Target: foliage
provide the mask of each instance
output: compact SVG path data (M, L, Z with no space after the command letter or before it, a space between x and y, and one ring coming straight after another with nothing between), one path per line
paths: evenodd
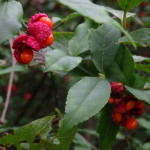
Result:
M150 46L150 30L146 21L142 18L138 19L136 15L141 13L139 9L149 9L149 5L144 4L142 0L118 0L119 3L107 0L102 2L86 0L69 0L45 1L41 4L39 0L33 0L37 7L32 13L35 13L37 8L43 7L48 16L53 16L54 29L54 43L49 47L34 53L34 60L28 65L14 65L11 61L12 54L9 53L9 49L12 48L11 40L16 38L17 35L25 31L31 15L28 8L29 0L26 4L14 0L10 1L0 1L0 58L0 74L2 78L0 84L4 87L8 82L8 73L11 79L12 72L15 72L14 82L20 86L15 94L12 89L0 88L3 92L0 96L0 113L2 113L2 109L4 105L4 96L12 90L12 95L7 120L8 125L0 125L0 133L9 132L5 137L1 133L0 146L8 148L6 149L16 148L17 150L28 149L32 150L37 149L41 150L45 149L56 150L69 150L70 148L74 150L98 150L98 145L102 150L118 149L127 149L130 144L132 149L145 150L150 148L150 144L147 139L150 134L149 122L150 118L147 114L150 102L150 81L149 76L150 70L149 57L137 56L140 49L145 49ZM112 116L113 104L108 104L108 101L111 96L111 88L110 83L114 81L121 82L125 85L125 95L131 94L144 102L147 108L143 117L138 119L140 127L132 132L123 133L125 130L114 122ZM117 147L121 140L126 138L127 142L124 147ZM79 129L89 124L92 119L92 130L86 129ZM27 92L31 90L32 94L28 93L29 97L25 97L26 101L22 102L24 92ZM133 24L137 23L138 25L131 27L127 29L128 20ZM59 15L53 12L58 9ZM141 133L145 136L142 140ZM45 117L47 114L52 116ZM133 13L127 11L133 10ZM18 108L20 111L17 115ZM68 91L67 97L66 90Z

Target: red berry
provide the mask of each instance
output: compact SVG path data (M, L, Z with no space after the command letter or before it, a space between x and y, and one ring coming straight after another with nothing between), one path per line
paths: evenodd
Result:
M24 96L24 97L28 102L31 98L31 93L26 93Z
M147 2L142 2L141 5L142 7L146 7L148 5Z
M137 122L135 118L132 117L130 118L126 121L126 123L125 127L129 130L134 130L132 129L136 128L137 124Z
M121 122L122 120L122 114L118 112L114 112L113 117L114 115L114 120L117 122Z
M121 98L119 97L123 96L125 88L124 87L123 83L119 82L112 82L111 85L111 96L115 98Z
M50 46L53 42L53 34L51 34L44 42L44 43L46 46Z
M147 17L147 13L146 13L142 11L142 12L139 13L139 16L142 17Z
M13 84L12 83L11 92L15 92L16 90L16 86ZM5 92L9 91L8 90L8 86L7 84L4 88Z
M126 25L127 28L130 28L130 22L127 22Z
M114 98L110 97L108 101L109 105L110 104L114 103Z
M126 111L128 111L134 108L135 104L135 102L133 101L128 101L126 104Z
M136 107L137 108L143 108L144 106L144 102L139 100L138 101Z
M42 17L38 20L48 25L52 31L53 25L53 23L51 19L47 17Z
M28 48L27 48L23 50L20 55L21 62L24 64L27 64L31 62L33 58L33 53L32 49Z
M65 78L65 82L69 83L68 82L70 81L71 77L72 76L66 76Z

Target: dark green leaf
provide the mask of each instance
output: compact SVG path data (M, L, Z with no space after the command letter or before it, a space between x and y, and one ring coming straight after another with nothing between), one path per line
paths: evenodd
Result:
M146 80L146 78L138 74L135 74L135 81L133 87L134 88L138 89L142 89L144 87Z
M147 90L143 91L145 90L140 90L136 89L126 86L125 86L127 90L137 98L137 99L142 100L149 104L150 104L150 90Z
M110 150L113 143L119 130L119 126L115 123L113 121L112 116L112 112L113 106L111 104L107 104L104 109L100 115L100 118L97 131L99 133L100 137L100 145L101 149L106 150Z
M89 46L88 41L89 34L88 30L89 28L89 24L86 22L81 24L76 28L73 38L69 41L68 50L68 51L71 55L76 56L88 50L89 50Z
M54 37L54 41L52 45L53 48L56 49L60 49L66 52L67 52L68 48L68 43L72 37L73 35L73 33L71 32L53 32Z
M34 121L20 128L15 131L14 130L14 134L10 134L0 139L0 143L5 146L11 144L17 145L19 142L26 141L30 143L34 142L35 136L39 135L42 139L46 139L48 134L51 130L52 129L51 127L52 121L54 118L54 116L50 116L52 117L47 117L40 119Z
M134 81L135 69L134 65L134 61L131 53L127 47L123 45L122 44L119 48L118 52L116 56L116 62L119 66L119 67L121 70L126 79L127 83L127 84L132 85L133 85Z
M108 23L114 25L116 27L126 35L134 46L136 49L136 46L132 38L131 37L118 22L112 19L108 14L105 7L97 5L93 3L89 0L57 0L61 3L69 7L79 13L85 17L89 18L97 23Z
M107 11L118 18L122 21L123 21L123 18L124 12L119 10L113 9L109 7L105 7ZM133 17L137 14L133 13L128 12L126 16L126 18L127 18Z
M103 72L107 69L114 59L119 46L116 43L120 37L120 31L116 28L113 26L107 24L103 24L102 26L95 30L91 30L89 38L89 44L92 57L92 59L95 65L99 72Z
M145 0L118 0L118 2L120 6L123 10L128 11L132 9L144 1Z
M106 77L113 81L120 81L124 83L125 84L133 86L135 78L134 80L134 76L135 72L134 66L134 63L131 52L128 49L128 48L122 45L120 46L115 59L115 63L114 61L109 67L106 72Z
M21 22L23 15L23 11L22 7L20 3L15 1L12 1L8 2L0 3L0 43L1 43L10 38L13 34L19 30L20 27L21 29Z
M139 29L130 33L130 34L135 42L137 46L145 47L150 46L150 29L148 28L141 28L143 29ZM128 36L123 36L125 37L120 38L118 42L121 43L127 44L131 44L131 41L126 37Z
M104 7L100 7L92 3L91 1L87 0L57 0L61 3L68 6L69 7L80 13L82 15L86 17L90 18L96 22L99 23L104 23L110 21L111 19L106 11Z
M54 150L69 150L69 148L71 144L77 130L77 127L73 127L73 128L67 131L66 133L63 133L60 131L64 129L60 128L58 132L57 137L60 142L60 144L58 145L54 145L54 143L52 147L53 149Z
M84 78L73 86L70 90L68 94L67 99L64 119L62 123L62 132L66 132L67 131L74 126L82 122L87 120L91 117L93 116L101 110L107 102L110 96L110 86L109 82L105 80L101 80L100 78L96 77L86 77Z
M136 69L138 70L142 70L143 72L150 73L150 67L146 65L140 64L136 64Z
M54 50L47 52L45 58L46 58L45 71L45 72L52 71L63 71L67 72L71 70L77 66L79 65L79 64L82 60L82 58L81 57L77 57L69 56L63 51L59 50Z
M115 62L114 61L106 71L106 77L112 81L120 81L125 84L127 84L127 83L126 79L124 75L119 67L119 65Z
M92 76L97 76L99 72L97 70L91 60L92 59L86 59L88 60L83 60L82 63L79 63L81 64L74 69L69 72L70 75L79 77Z
M67 150L69 149L74 137L77 130L77 127L76 126L66 132L64 133L61 132L61 128L59 128L58 135L57 133L56 137L52 138L49 140L45 141L41 141L41 142L36 144L32 144L30 147L31 150L34 149L32 150L36 149L40 149L44 148L44 149L48 148L46 149L57 150Z
M23 66L21 66L17 65L13 67L9 67L5 69L0 69L0 75L9 74L7 73L16 72L25 71L27 69Z

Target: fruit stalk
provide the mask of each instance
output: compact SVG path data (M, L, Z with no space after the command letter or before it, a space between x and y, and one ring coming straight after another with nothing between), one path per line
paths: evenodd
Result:
M124 11L123 20L123 27L126 28L126 17L127 11Z

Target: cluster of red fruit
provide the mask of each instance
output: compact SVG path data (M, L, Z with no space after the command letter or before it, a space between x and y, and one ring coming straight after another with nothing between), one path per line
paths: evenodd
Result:
M52 20L45 14L44 13L40 13L38 14L34 14L36 15L32 16L28 24L27 34L24 33L20 35L14 40L13 45L14 52L14 56L19 63L23 64L27 64L32 61L33 57L33 50L38 52L41 48L45 48L53 43L53 36L52 32L53 24Z
M137 125L137 122L135 118L133 117L137 117L141 115L143 111L144 103L136 98L132 95L128 95L123 97L125 89L123 84L120 82L112 82L111 85L111 96L108 102L109 103L113 103L114 105L112 116L114 122L121 126L125 127L129 130L130 130L134 129Z

